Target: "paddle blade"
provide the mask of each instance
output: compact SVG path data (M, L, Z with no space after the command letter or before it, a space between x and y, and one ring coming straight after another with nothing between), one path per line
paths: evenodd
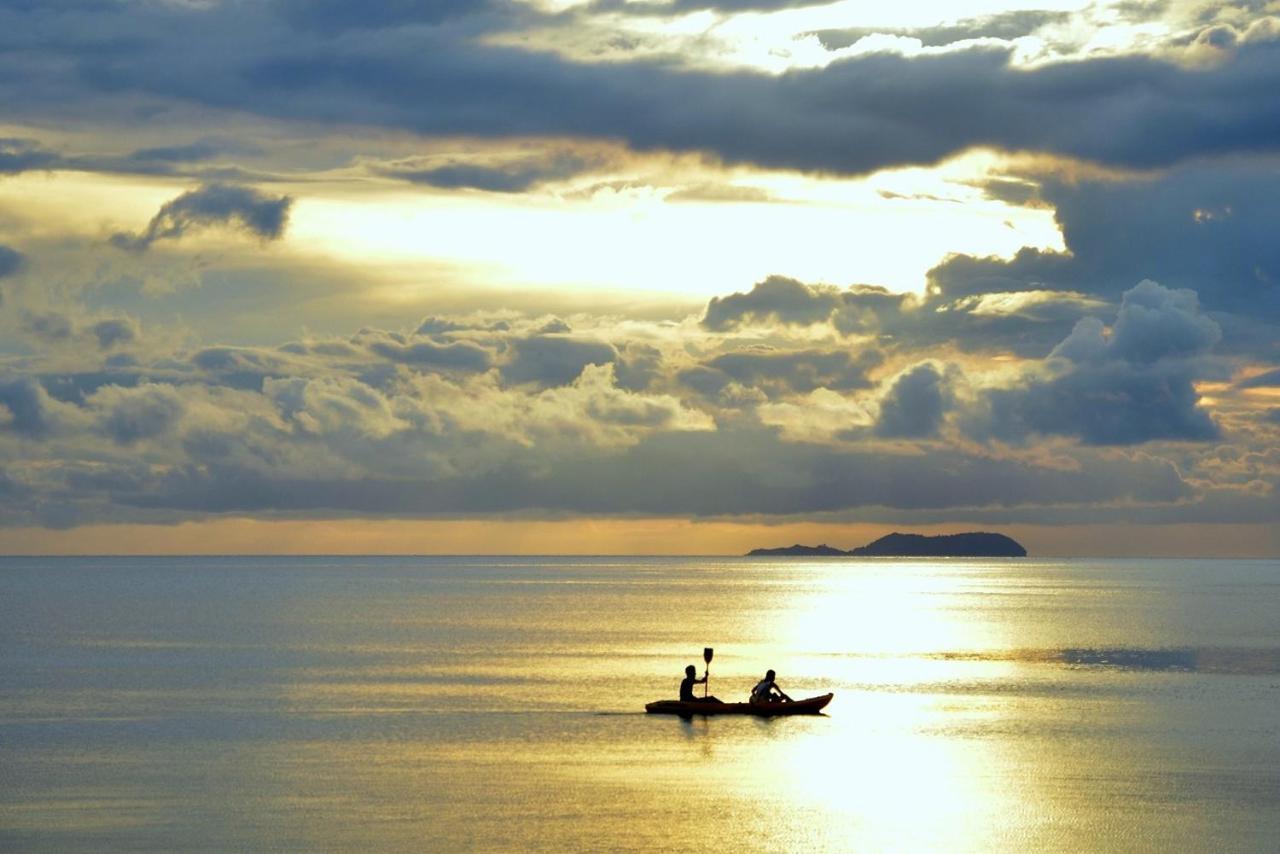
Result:
M712 660L713 656L713 648L704 648L703 656L705 664L709 664Z

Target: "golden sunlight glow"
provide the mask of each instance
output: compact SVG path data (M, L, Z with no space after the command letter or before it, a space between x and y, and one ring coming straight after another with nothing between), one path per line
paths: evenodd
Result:
M579 12L572 27L552 25L489 35L486 42L555 53L578 63L633 61L646 56L669 58L676 55L688 67L750 69L776 74L796 69L823 67L843 58L868 53L890 52L908 56L961 49L972 42L925 46L920 39L900 33L973 21L1026 9L1026 4L1007 0L974 0L958 3L923 0L890 4L867 4L849 0L771 10L717 11L703 10L644 15L595 10L587 3L564 2L538 5L557 11L572 8ZM1028 34L1011 40L1015 64L1032 64L1079 54L1122 53L1169 38L1171 24L1159 19L1133 23L1116 14L1112 3L1092 3L1081 0L1048 0L1035 4L1036 11L1069 13L1070 19L1046 24L1046 38ZM816 34L825 31L853 31L866 34L844 47L827 48ZM662 2L642 4L656 12L665 8Z
M996 157L978 152L933 168L891 170L861 179L835 179L774 172L707 172L705 180L773 201L719 201L713 194L680 202L678 188L649 185L598 189L585 196L549 191L519 195L419 192L383 187L366 198L308 196L297 204L288 241L297 251L411 273L414 266L433 260L466 269L480 285L627 289L708 296L739 290L779 272L805 281L876 283L901 291L921 291L926 271L952 252L1008 257L1024 246L1060 250L1062 240L1049 210L1016 207L984 196L972 183L994 169Z
M172 180L70 171L53 172L28 172L9 177L0 182L0 206L10 218L16 219L22 234L35 238L65 235L69 232L83 236L99 235L105 238L117 230L142 228L165 202L191 188L190 182L176 182Z
M778 632L778 642L820 650L875 650L878 655L906 656L945 650L988 649L1003 646L1007 638L980 635L981 628L943 606L970 589L969 573L962 567L940 569L936 563L896 561L865 567L859 573L840 576L815 574L815 584L789 596ZM894 660L893 673L901 676L905 660ZM928 660L912 659L928 669Z
M225 229L196 230L182 239L187 248L228 246L293 255L308 263L328 259L361 268L370 289L382 282L415 283L411 288L433 288L427 266L449 267L469 286L614 289L704 297L742 290L770 275L781 274L811 282L880 284L899 291L922 291L926 272L952 252L1009 257L1024 246L1060 250L1063 244L1050 210L1018 207L984 196L977 183L1000 170L1002 157L989 152L972 152L934 167L889 170L859 179L824 178L796 173L702 167L610 182L608 174L590 176L584 186L561 185L521 194L434 191L359 177L279 189L296 197L285 238L270 246ZM0 205L18 220L14 231L34 237L57 230L106 240L114 231L142 229L163 203L192 188L191 183L166 179L57 172L21 174L0 183Z
M163 526L136 524L92 524L57 530L33 527L0 527L0 553L15 554L494 554L632 554L709 555L742 554L755 547L794 543L827 543L845 548L869 542L892 529L882 524L838 520L767 523L757 519L696 521L680 518L466 519L444 520L375 519L333 520L268 520L228 517ZM1152 525L1148 537L1134 538L1130 524L1107 525L1006 525L1001 528L1038 555L1169 556L1206 555L1238 557L1272 556L1280 550L1280 527L1269 523ZM911 530L926 534L955 533L955 526L914 524ZM836 635L843 629L830 628L827 634ZM828 611L829 621L839 614Z

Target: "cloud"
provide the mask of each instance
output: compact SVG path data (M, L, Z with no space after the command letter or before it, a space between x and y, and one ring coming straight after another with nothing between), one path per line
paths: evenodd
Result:
M771 396L797 393L804 394L820 388L842 391L872 387L867 372L882 363L883 355L875 349L865 349L855 354L847 350L776 350L768 348L755 348L721 354L679 375L683 383L705 394L718 394L731 383L761 390Z
M123 506L198 512L368 513L409 516L526 512L716 516L746 514L801 515L861 508L893 508L912 510L1068 505L1089 502L1172 502L1187 499L1191 490L1169 463L1150 459L1087 459L1077 468L1050 468L1019 460L971 456L948 450L934 455L895 455L865 450L837 450L824 445L780 441L771 431L656 431L637 443L616 447L582 447L565 456L519 455L489 466L437 477L310 477L291 471L270 472L225 466L187 467L154 474L131 490L116 493Z
M507 361L499 367L504 381L512 384L535 383L544 387L566 385L574 381L586 366L612 364L618 360L618 352L612 345L602 341L555 336L538 336L512 340Z
M926 362L911 367L898 376L880 402L880 412L873 431L879 436L899 438L923 438L937 435L946 413L954 403L949 381L934 363Z
M184 413L186 406L180 392L171 385L147 383L133 388L124 388L117 386L103 386L87 399L88 407L101 411L97 427L119 445L131 445L140 441L155 438L171 430Z
M423 319L415 330L415 334L422 335L439 335L451 332L467 329L467 325L456 322L446 318L431 316Z
M357 380L347 377L330 377L307 379L295 378L269 379L264 382L263 394L280 409L286 419L305 433L314 435L345 434L381 439L408 426L408 422L398 416L392 403L383 393Z
M100 348L106 350L119 345L131 343L139 338L139 331L137 323L131 318L110 318L95 322L89 327L90 331L96 339Z
M208 374L220 384L233 388L248 390L260 390L267 379L288 376L302 367L290 361L287 353L256 348L218 346L203 348L190 356L190 366Z
M721 13L765 12L825 5L831 0L684 0L628 2L628 0L596 0L591 5L591 10L597 12L623 13L631 15L672 17L686 15L690 13L710 10Z
M1085 322L1043 361L1009 365L1013 378L969 377L918 350L875 392L870 375L883 357L876 347L816 347L814 329L771 336L768 349L701 329L574 315L574 333L530 334L551 322L547 316L504 314L507 329L497 330L491 316L435 317L440 341L373 328L342 338L311 338L283 348L207 347L190 354L138 352L126 365L75 373L56 370L0 383L0 459L24 464L10 474L28 490L22 498L0 495L0 515L7 524L36 519L70 525L93 520L173 521L224 512L311 516L362 514L408 517L504 514L802 515L857 513L860 518L1017 518L1032 511L1041 520L1073 518L1096 504L1121 519L1156 512L1262 513L1248 496L1191 507L1194 500L1266 476L1269 463L1240 461L1241 474L1190 465L1185 452L1098 447L1193 433L1196 401L1179 400L1212 357L1213 336L1192 296L1146 283L1134 289L1108 328ZM492 355L494 370L408 369L377 350L403 356L423 342L442 349L464 342ZM784 428L788 411L808 420L821 399L832 405L837 424L805 433L762 426L768 417ZM968 430L985 416L980 439L1005 438L1012 446L948 442L950 424ZM937 438L907 448L875 438ZM846 427L878 409L879 417L854 435ZM1078 444L1038 444L1040 434L1080 439ZM690 367L695 342L713 349ZM714 382L695 394L696 371ZM1268 430L1250 413L1250 429Z
M61 159L58 154L31 140L11 138L0 138L0 175L21 173L25 171L49 168L58 165Z
M1144 281L1125 294L1115 322L1109 331L1095 318L1083 318L1047 359L1048 376L1030 375L1018 386L986 389L981 403L985 408L971 418L970 434L1016 442L1024 441L1031 435L1075 437L1087 445L1132 445L1157 440L1205 441L1219 437L1219 427L1200 405L1193 381L1204 369L1197 361L1206 356L1221 335L1216 323L1200 313L1195 294Z
M490 4L486 0L367 0L358 4L352 4L343 0L276 0L275 5L286 19L296 26L331 34L355 30L370 30L392 28L405 25L435 25L451 19L482 13Z
M1221 330L1216 322L1201 313L1196 292L1186 289L1170 289L1146 279L1125 293L1110 339L1102 348L1103 357L1119 358L1132 363L1153 363L1165 358L1189 358L1209 352L1221 339Z
M677 190L664 196L664 202L757 203L765 203L778 201L769 191L759 187L738 185L726 183L702 183Z
M416 183L447 189L473 189L498 193L518 193L546 183L564 180L598 168L605 162L602 158L570 152L556 152L536 157L528 157L493 165L474 162L456 161L428 168L383 168L382 174Z
M875 336L881 346L911 351L950 343L965 351L1011 352L1041 359L1068 333L1077 319L1108 309L1108 302L1076 291L1022 290L977 294L951 299L936 293L922 300L910 293L894 293L878 286L856 285L842 290L828 285L809 285L776 275L755 285L750 291L711 299L700 322L705 329L723 333L744 326L808 326L825 323L844 336Z
M1280 368L1252 376L1242 380L1237 383L1237 387L1243 389L1280 387Z
M931 163L977 146L1052 153L1129 168L1150 169L1211 157L1277 150L1271 95L1280 85L1280 43L1261 40L1244 41L1215 65L1191 68L1163 58L1135 54L1081 57L1027 68L1013 64L1014 48L979 42L974 47L912 56L881 52L840 58L828 65L769 76L752 70L704 69L672 52L625 62L585 62L516 46L530 30L571 26L575 16L541 15L524 4L491 5L481 15L456 15L452 4L414 8L392 4L366 11L328 3L297 6L283 17L266 4L109 6L57 14L37 5L7 11L8 32L40 32L41 63L32 65L27 50L0 53L0 80L21 78L23 86L4 85L14 122L49 112L117 111L142 99L192 110L226 110L300 123L388 128L441 137L619 139L637 151L707 151L723 162L859 175L897 165Z
M100 317L91 315L86 318L80 307L71 307L74 316L61 310L47 309L32 310L22 309L17 314L17 328L32 340L47 347L60 348L74 352L83 340L92 341L101 351L133 342L139 338L140 332L137 321L129 316Z
M41 340L52 343L62 342L71 339L74 333L74 328L70 319L61 313L53 311L28 312L24 312L21 326L24 332Z
M780 276L772 276L753 286L750 292L711 298L700 323L709 330L722 331L745 322L761 322L774 321L787 324L811 324L825 322L841 303L837 289L808 286L796 280Z
M492 357L489 351L477 345L467 342L456 342L445 344L438 344L428 341L418 341L407 344L399 344L389 340L370 344L370 350L390 360L409 365L468 371L484 371L490 367Z
M293 200L290 196L272 197L250 188L221 184L207 184L195 190L189 191L166 203L149 223L145 230L135 235L122 232L112 236L110 242L118 248L139 252L145 251L156 241L164 239L179 239L192 230L219 225L235 225L263 240L275 240L283 234Z
M247 142L229 139L215 138L205 138L190 143L148 147L134 150L124 158L125 162L145 167L161 164L185 164L209 160L230 155L259 154L264 150L258 146Z
M914 28L857 28L821 30L814 33L827 50L837 50L851 46L867 36L887 35L919 39L925 47L945 46L958 42L977 39L995 39L1008 41L1027 36L1046 26L1065 23L1071 16L1069 12L1030 10L1023 9L975 18L963 19L951 24Z
M0 278L12 275L19 271L22 267L24 263L24 256L16 250L4 245L0 245Z
M76 421L76 408L53 400L38 381L30 377L0 378L0 432L10 432L26 438L41 439Z
M1042 179L1041 195L1054 209L1067 251L1062 253L1023 248L1012 260L956 256L930 272L930 286L937 297L954 298L972 294L1035 289L1078 292L1116 298L1135 281L1150 278L1171 287L1195 289L1205 308L1280 321L1280 242L1274 240L1268 224L1280 218L1280 172L1270 160L1194 164L1160 175L1126 179L1112 177L1092 180Z

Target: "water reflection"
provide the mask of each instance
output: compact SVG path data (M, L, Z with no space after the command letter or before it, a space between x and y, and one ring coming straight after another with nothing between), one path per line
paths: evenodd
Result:
M271 563L144 564L119 575L76 562L0 574L0 737L10 786L0 787L0 847L19 850L208 849L655 850L1106 850L1264 847L1280 834L1280 739L1275 738L1280 666L1280 565L1235 563L1209 571L1197 565L945 562L789 563L658 560L567 563L391 560L274 570ZM711 692L740 700L768 666L793 697L836 692L825 716L771 719L647 717L644 702L675 695L681 671L714 645Z

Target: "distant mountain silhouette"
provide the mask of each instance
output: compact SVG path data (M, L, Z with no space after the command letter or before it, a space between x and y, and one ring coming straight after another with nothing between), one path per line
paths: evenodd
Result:
M788 547L755 549L749 552L749 556L848 556L850 552L823 544L816 546L809 546L796 544Z
M847 551L825 545L809 546L797 544L789 547L753 549L748 556L873 556L896 557L1024 557L1027 553L1025 548L1012 538L999 533L977 532L932 536L896 532L882 537L867 545Z
M948 535L929 536L914 534L904 534L895 532L880 538L865 546L853 549L849 554L856 556L962 556L985 557L1024 557L1027 553L1025 548L1010 537L998 533L970 532Z

